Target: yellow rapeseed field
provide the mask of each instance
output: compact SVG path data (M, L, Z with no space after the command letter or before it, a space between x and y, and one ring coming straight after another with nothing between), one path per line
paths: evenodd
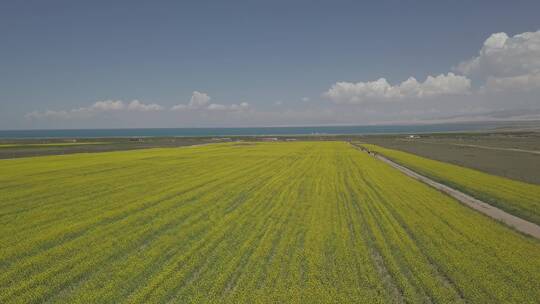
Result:
M0 303L326 303L537 303L540 293L540 243L470 209L343 142L291 142L272 143L219 144L204 146L0 160Z

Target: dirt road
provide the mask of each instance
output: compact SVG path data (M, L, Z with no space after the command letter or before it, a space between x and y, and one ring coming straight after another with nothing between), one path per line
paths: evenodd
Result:
M540 240L540 226L515 216L475 198L458 190L452 188L437 182L429 178L419 174L385 157L378 154L371 154L371 155L397 169L403 173L447 194L464 204L492 218L502 222L521 232L534 237Z

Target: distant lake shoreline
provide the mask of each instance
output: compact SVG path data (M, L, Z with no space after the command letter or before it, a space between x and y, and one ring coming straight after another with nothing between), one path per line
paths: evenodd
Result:
M0 130L0 138L9 139L21 138L103 138L126 137L185 137L240 136L269 136L273 135L277 136L310 135L356 135L381 134L426 133L480 131L492 130L505 125L495 122L487 123L483 123L443 124L419 125L383 125L361 126L319 126L297 127L252 127L230 128L144 128L122 129L73 129L55 130L51 129L41 130Z

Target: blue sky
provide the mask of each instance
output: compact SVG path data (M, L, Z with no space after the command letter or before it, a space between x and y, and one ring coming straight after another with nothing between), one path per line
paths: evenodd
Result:
M455 68L461 63L477 56L485 42L494 33L505 32L513 44L529 49L537 43L536 35L513 41L513 36L528 32L535 33L540 29L540 1L395 1L363 3L358 1L28 1L1 1L0 9L0 129L35 128L156 127L336 124L362 124L432 120L473 112L520 111L540 108L535 84L540 51L534 50L526 54L529 61L515 63L518 55L500 55L510 64L523 64L531 68L526 71L487 73L502 68L484 65L476 74ZM427 86L415 88L413 93L388 88L378 97L373 95L371 82L383 77L393 87L413 76L421 84L428 76L447 75L452 73L470 80L470 86L463 82L456 87L425 91ZM521 90L496 90L488 98L482 91L490 79L519 77ZM200 106L189 106L195 91L207 96ZM336 86L333 94L325 94L338 82L350 83L350 87ZM119 100L122 106L106 108ZM93 105L106 101L105 108ZM460 112L450 103L467 110ZM139 100L133 107L128 106L133 100Z

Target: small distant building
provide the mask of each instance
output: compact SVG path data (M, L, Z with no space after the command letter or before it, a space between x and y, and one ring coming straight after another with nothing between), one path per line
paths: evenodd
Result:
M268 138L263 138L260 140L267 142L274 141L278 141L278 138L274 137L266 137Z
M296 141L296 139L294 138L287 138L286 141Z
M409 135L405 138L410 139L414 139L421 138L417 135Z

